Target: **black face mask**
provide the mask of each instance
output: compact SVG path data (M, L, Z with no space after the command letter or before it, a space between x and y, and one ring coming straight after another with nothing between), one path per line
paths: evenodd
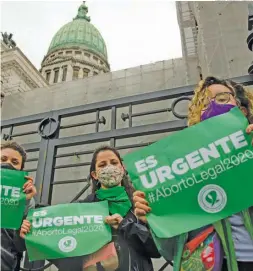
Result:
M1 169L18 170L11 164L9 163L1 163L0 165Z

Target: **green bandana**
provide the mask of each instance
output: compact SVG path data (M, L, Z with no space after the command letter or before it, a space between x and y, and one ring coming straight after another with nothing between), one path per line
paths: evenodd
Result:
M102 189L102 188L97 191L96 192L97 198L100 200L107 200L109 204L109 210L111 214L120 214L123 218L126 215L132 206L131 202L126 192L125 188L121 186L111 188L107 189Z

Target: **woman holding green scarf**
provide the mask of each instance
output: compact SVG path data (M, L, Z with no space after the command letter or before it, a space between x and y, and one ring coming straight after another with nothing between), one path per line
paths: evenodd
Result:
M91 161L90 174L92 181L92 192L85 200L77 201L81 204L108 200L110 216L106 217L106 223L112 226L112 242L88 258L83 256L64 258L49 261L56 265L59 271L150 271L154 271L151 258L160 258L160 255L156 247L146 224L137 219L133 212L132 198L134 190L130 183L122 162L120 155L117 150L108 146L104 146L96 150ZM22 238L30 229L31 225L29 221L25 220L22 225L21 232Z
M106 223L112 226L113 241L118 257L118 267L114 270L123 271L127 270L132 271L152 271L153 269L151 258L159 258L160 256L155 246L149 231L144 223L143 223L137 219L133 212L132 196L134 191L132 186L129 181L128 177L123 165L121 157L117 150L108 146L104 146L96 150L93 156L90 169L90 175L92 179L93 191L83 202L96 202L106 200L108 201L109 205L110 216L106 218Z

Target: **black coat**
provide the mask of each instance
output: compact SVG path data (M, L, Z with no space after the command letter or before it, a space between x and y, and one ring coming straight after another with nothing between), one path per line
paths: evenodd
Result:
M161 257L154 243L150 233L148 229L145 224L138 220L131 210L126 216L120 224L117 230L112 230L113 241L118 255L119 261L119 267L116 271L154 271L152 263L151 258L159 258ZM59 269L59 271L83 271L83 264L82 257L70 257L72 258L61 259L49 261L56 265ZM95 194L90 194L85 200L79 201L79 203L98 202L99 200ZM97 269L103 271L103 268L100 267Z

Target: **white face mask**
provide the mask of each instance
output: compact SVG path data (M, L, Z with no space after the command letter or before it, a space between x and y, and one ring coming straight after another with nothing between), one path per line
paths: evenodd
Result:
M124 175L124 171L123 169L113 165L109 165L97 171L97 177L99 182L105 187L109 188L117 186L120 184Z

